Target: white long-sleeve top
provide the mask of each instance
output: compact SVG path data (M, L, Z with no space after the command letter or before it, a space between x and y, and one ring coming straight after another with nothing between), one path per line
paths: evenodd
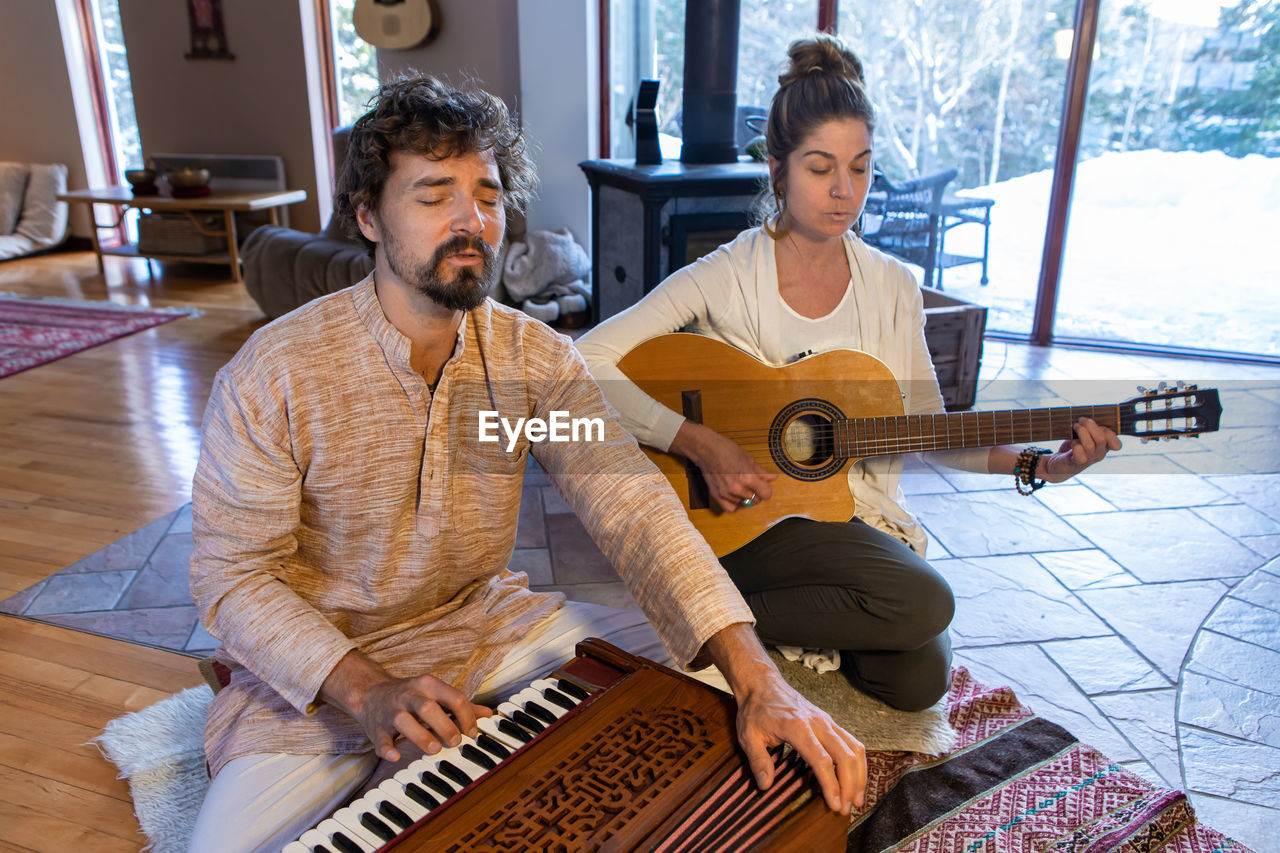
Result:
M624 376L616 365L634 347L651 338L679 330L702 334L733 346L775 367L823 350L798 335L804 326L786 320L787 307L780 296L773 239L759 227L742 232L736 239L670 276L637 304L600 324L576 343L609 402L619 411L624 426L644 444L667 451L685 418L652 398ZM899 381L905 414L931 414L943 411L943 402L925 339L923 301L915 279L901 262L865 244L850 231L843 239L851 273L851 309L848 296L832 317L849 319L844 348L861 350L881 360ZM922 527L908 510L899 482L903 459L898 455L863 460L849 466L848 481L857 517L907 543L923 555L927 539ZM986 474L988 449L931 452L927 458L950 467Z

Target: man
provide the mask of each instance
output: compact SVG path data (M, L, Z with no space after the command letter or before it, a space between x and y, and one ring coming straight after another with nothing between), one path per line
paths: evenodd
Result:
M718 666L738 700L738 738L762 787L773 781L767 747L787 741L812 765L830 807L846 812L862 800L866 769L862 745L784 683L759 644L746 606L662 479L613 419L575 350L546 326L487 300L508 211L524 208L534 180L519 134L499 99L418 77L385 85L374 108L356 123L338 185L337 209L371 245L376 271L353 288L316 300L259 331L217 376L205 418L204 442L193 488L192 594L233 675L210 707L205 739L213 779L196 827L193 851L277 849L341 805L383 759L400 759L399 738L431 754L477 732L476 718L492 713L479 701L570 658L574 641L595 633L638 653L658 653L654 629L679 667ZM541 461L654 623L638 624L626 614L528 590L526 577L508 572L527 453ZM534 442L526 430L514 441L484 441L478 424L482 412L545 421L558 412L603 421L597 441Z

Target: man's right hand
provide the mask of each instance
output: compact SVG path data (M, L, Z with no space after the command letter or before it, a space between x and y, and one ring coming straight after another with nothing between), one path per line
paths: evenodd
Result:
M359 722L381 758L395 763L401 756L394 743L401 735L430 755L439 752L443 746L457 746L463 733L471 737L478 736L477 717L493 715L491 709L471 703L466 696L448 684L430 675L422 675L410 678L395 678L362 652L354 650L346 654L326 679L320 690L321 699L346 713Z
M740 509L744 500L750 499L756 504L772 497L771 483L778 478L778 474L768 472L739 445L706 426L686 420L672 442L670 450L691 459L698 466L708 486L709 492L716 505L722 512L729 513Z

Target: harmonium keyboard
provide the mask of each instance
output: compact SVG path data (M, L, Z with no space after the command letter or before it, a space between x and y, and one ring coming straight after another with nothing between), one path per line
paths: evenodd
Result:
M737 748L732 697L673 670L593 638L578 644L575 658L498 706L493 717L481 719L479 737L413 762L285 847L282 853L371 853L375 851L454 853L511 853L515 851L647 851L651 853L737 853L741 851L812 853L845 849L849 818L828 809L812 774L795 752L777 752L775 781L766 792L757 788L744 756Z

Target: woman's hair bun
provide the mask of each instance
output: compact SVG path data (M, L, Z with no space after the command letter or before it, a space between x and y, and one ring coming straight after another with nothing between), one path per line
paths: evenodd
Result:
M809 74L824 73L850 79L861 86L865 86L862 63L857 56L834 37L824 34L820 34L815 37L792 42L788 49L789 67L779 78L779 84L784 87Z

